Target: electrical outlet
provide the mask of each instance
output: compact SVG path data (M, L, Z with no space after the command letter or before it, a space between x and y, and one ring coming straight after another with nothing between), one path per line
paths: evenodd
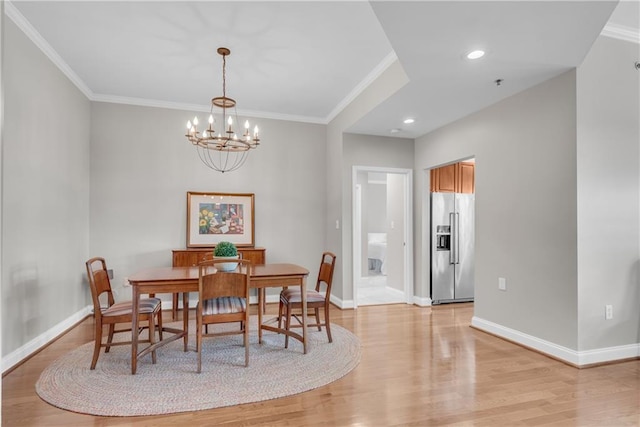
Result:
M609 320L613 319L613 306L611 305L606 305L605 308L605 320Z
M502 291L506 291L506 278L499 277L498 280L498 289Z
M124 277L123 282L123 286L126 286L124 287L130 286L130 284L128 278L129 277Z

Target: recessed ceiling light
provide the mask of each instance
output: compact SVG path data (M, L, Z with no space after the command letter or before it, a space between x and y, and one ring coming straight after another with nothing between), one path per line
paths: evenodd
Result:
M415 121L415 119L413 118L408 118L404 120L403 123L408 124L414 123Z
M397 133L401 132L401 130L402 129L394 128L390 130L390 133L394 134Z
M473 51L468 53L467 56L468 59L478 59L485 55L485 52L482 50L475 50Z

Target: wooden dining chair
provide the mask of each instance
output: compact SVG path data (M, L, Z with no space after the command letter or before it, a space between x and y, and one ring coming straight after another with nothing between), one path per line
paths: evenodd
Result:
M313 309L316 321L316 324L307 324L308 327L316 326L320 332L322 326L325 326L329 343L332 342L329 313L331 289L334 269L336 259L336 255L330 252L324 252L322 256L316 286L314 290L308 290L306 295L307 309ZM302 326L301 318L302 314L301 293L300 288L294 287L283 289L280 294L279 312L278 319L278 327L280 328L284 319L286 331L291 329L289 328ZM320 309L324 309L324 322L321 323L319 313ZM285 336L285 348L288 348L288 342L289 336ZM293 325L291 323L291 317L296 319L298 323ZM324 293L321 292L324 286Z
M243 334L244 338L245 358L245 368L249 363L249 283L251 271L251 264L249 260L237 259L238 267L235 271L229 272L217 270L214 265L229 262L228 259L215 258L199 263L199 300L196 306L196 336L197 358L197 372L201 373L202 357L202 337L210 337ZM237 322L241 325L239 329L227 329L215 332L215 326L210 333L207 325L211 325Z
M99 356L101 347L105 347L105 353L109 352L111 346L124 345L131 345L131 341L123 341L113 342L114 334L128 332L132 333L132 317L133 301L115 302L106 265L105 258L95 257L86 261L86 268L92 295L95 323L94 350L90 370L95 369ZM155 344L156 323L160 341L162 338L162 321L161 300L157 298L141 298L139 305L139 321L147 322L147 326L141 327L135 332L139 334L145 329L149 329L148 339L139 341ZM102 342L103 326L109 326L106 344ZM100 298L106 293L106 306L101 306ZM152 351L152 363L156 364L156 352ZM125 324L120 329L116 329L116 324Z

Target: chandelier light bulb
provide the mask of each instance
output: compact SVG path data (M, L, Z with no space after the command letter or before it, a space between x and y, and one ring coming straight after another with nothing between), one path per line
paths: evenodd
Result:
M227 121L229 126L232 126L233 121L231 116L229 116Z
M258 135L258 131L259 131L257 124L254 129L254 135L256 136Z
M245 129L249 129L249 122L250 121L246 120L244 125Z
M194 116L193 125L196 126L198 125L198 120L197 115L195 118Z
M191 121L189 120L188 119L187 126L188 131L190 131L192 127Z
M213 115L210 115L209 120L208 119L209 124L213 124L214 123L214 119Z

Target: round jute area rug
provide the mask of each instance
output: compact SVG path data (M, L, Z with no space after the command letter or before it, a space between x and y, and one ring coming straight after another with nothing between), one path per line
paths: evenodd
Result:
M112 347L108 354L102 350L95 370L89 370L94 343L87 343L58 359L44 370L36 384L36 392L45 401L57 407L75 412L103 416L141 416L201 410L272 399L299 393L323 386L344 376L358 365L361 355L360 343L357 337L342 327L331 324L333 343L328 343L326 332L308 328L308 354L303 354L302 343L293 339L289 339L289 349L284 349L284 335L267 332L263 333L263 344L258 344L257 331L251 331L249 367L244 367L244 352L241 335L203 339L202 373L197 373L197 354L193 351L183 352L182 339L173 342L157 350L157 363L152 365L150 354L139 360L136 375L131 375L131 346ZM195 348L195 336L189 336L189 346ZM196 328L192 321L190 331Z

